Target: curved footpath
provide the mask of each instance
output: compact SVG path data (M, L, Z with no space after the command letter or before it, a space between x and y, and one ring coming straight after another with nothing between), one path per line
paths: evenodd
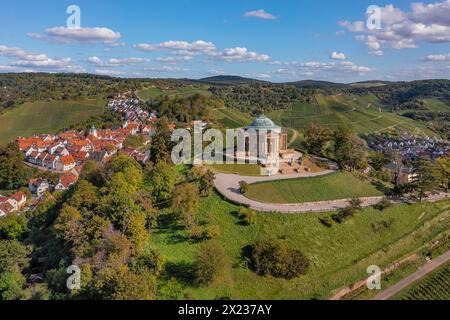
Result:
M351 199L344 199L328 201L322 201L293 204L278 204L264 203L249 199L240 193L240 187L239 182L244 181L250 184L261 182L295 179L322 176L336 172L332 170L328 170L318 173L307 173L272 176L260 176L256 177L242 176L234 174L226 174L220 173L216 174L215 186L218 192L224 197L235 204L247 206L256 211L263 212L286 213L292 214L296 213L319 212L329 212L348 207L348 203ZM362 207L368 207L377 204L384 197L368 197L366 198L360 198L362 201ZM432 196L426 200L432 202L450 198L450 194L446 193ZM392 200L395 202L403 202L400 200Z

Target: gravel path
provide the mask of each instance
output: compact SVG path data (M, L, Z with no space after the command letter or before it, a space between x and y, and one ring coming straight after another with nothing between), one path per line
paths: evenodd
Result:
M333 211L348 207L348 203L350 199L344 199L329 201L323 201L294 204L278 204L264 203L249 199L240 193L240 189L239 182L244 181L250 184L261 182L295 179L322 176L336 172L332 170L327 170L319 173L309 173L269 176L253 177L242 176L234 174L226 174L220 173L216 174L215 186L218 192L224 197L235 204L249 206L251 209L262 212L290 213L325 212ZM368 207L377 204L384 197L368 197L366 198L360 198L362 201L362 207ZM450 198L450 194L446 193L432 196L426 201L437 201ZM395 202L403 202L400 200L392 200Z

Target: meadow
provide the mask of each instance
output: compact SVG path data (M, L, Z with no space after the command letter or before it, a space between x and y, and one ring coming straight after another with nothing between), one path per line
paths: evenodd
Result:
M0 115L0 145L14 139L18 136L28 136L41 133L54 133L73 124L77 123L104 112L106 103L104 100L82 100L78 101L60 101L40 102L26 103L6 111Z
M252 184L246 194L248 198L268 203L296 203L345 199L356 197L382 196L382 192L378 190L370 183L359 179L350 173L346 172L338 172L333 174L318 177L275 181Z
M318 219L329 215L329 213L321 213L290 215L263 213L257 213L257 225L243 226L237 214L239 207L222 200L216 193L203 200L200 212L200 222L219 226L221 232L217 240L224 248L233 266L231 274L211 285L204 287L198 287L191 282L196 254L200 244L189 240L184 229L172 224L164 224L153 232L150 243L151 247L159 249L166 260L167 280L174 279L178 285L187 291L187 297L194 299L216 299L220 298L243 299L326 299L343 287L367 276L366 270L369 265L376 264L383 268L426 245L438 235L448 230L450 222L449 217L450 201L431 204L399 205L380 211L370 208L366 208L344 223L328 228L320 223ZM245 247L260 239L280 239L293 248L302 250L311 262L311 268L307 275L293 280L287 280L270 277L262 277L247 269L242 253ZM373 225L388 220L393 221L388 228L374 231Z

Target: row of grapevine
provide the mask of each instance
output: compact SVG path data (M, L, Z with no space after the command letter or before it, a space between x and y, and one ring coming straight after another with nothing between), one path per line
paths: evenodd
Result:
M399 298L402 300L450 300L450 264L447 265L439 269L431 274L421 281L411 287L404 292L400 294Z

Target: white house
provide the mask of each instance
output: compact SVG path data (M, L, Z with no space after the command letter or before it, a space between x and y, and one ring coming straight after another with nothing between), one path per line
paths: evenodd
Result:
M39 197L40 197L51 188L47 180L44 180L37 178L33 179L32 178L29 182L29 191L35 194Z

